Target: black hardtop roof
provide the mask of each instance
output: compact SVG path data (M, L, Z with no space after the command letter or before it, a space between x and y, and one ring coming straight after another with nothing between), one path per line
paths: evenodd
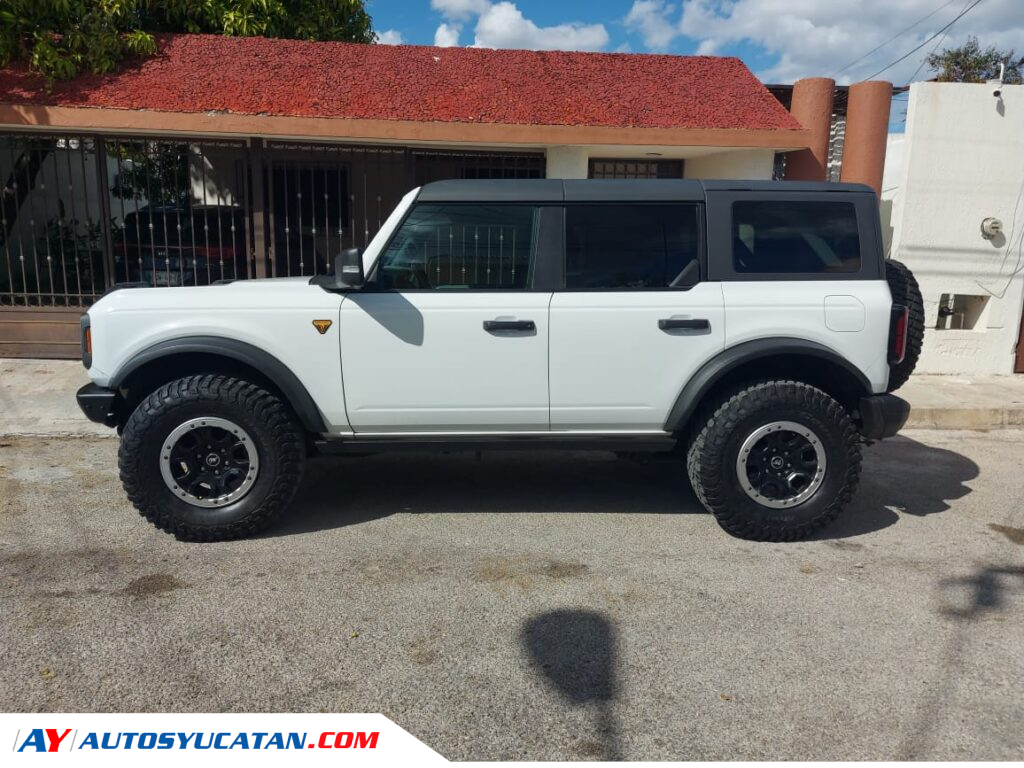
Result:
M537 179L495 179L491 180L447 180L424 184L416 200L422 202L530 202L597 201L623 202L634 201L694 201L703 200L707 191L798 192L833 193L838 192L875 193L868 185L846 183L745 180L660 179L644 180Z

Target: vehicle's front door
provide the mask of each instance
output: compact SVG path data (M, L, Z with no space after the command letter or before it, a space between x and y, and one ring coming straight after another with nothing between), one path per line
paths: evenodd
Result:
M355 432L492 432L548 430L548 309L551 291L534 290L542 207L524 204L494 203L460 204L416 204L374 266L365 289L345 296L340 313L342 371L348 419Z
M697 203L566 204L564 289L556 292L551 302L550 385L552 430L660 431L679 392L696 370L724 346L724 310L721 284L703 281L700 261L701 211Z

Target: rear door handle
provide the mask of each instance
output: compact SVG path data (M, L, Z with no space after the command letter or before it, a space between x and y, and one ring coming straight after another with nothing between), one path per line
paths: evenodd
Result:
M485 320L483 323L483 329L488 332L503 331L510 331L527 332L536 330L536 325L534 321L530 320Z
M684 329L687 330L707 330L711 328L709 320L703 319L664 318L666 319L659 319L658 324L659 329L664 330Z

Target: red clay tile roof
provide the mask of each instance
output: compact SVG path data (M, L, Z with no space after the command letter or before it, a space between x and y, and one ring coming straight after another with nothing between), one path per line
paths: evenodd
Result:
M157 55L108 75L86 75L46 91L42 80L16 65L0 71L0 102L63 106L343 118L482 123L631 127L789 130L801 127L738 59L721 57L552 52L325 43L200 35L162 36Z

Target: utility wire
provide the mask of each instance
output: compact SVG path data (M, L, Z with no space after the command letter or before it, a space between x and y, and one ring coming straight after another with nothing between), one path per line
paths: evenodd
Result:
M956 1L957 0L948 0L946 2L898 33L852 62L847 64L830 76L834 78L851 67L862 61L871 55L919 25Z
M947 29L938 40L935 45L927 55L923 58L915 71L908 80L908 84L913 82L924 66L929 57L934 54L945 39L949 30Z
M922 58L917 68L907 81L908 85L912 83L920 72L931 55L935 53L948 35L949 29L946 29L927 55ZM906 124L908 112L907 108L899 122L902 126ZM909 97L909 90L901 94ZM971 2L968 0L968 4Z
M949 22L949 23L923 42L883 68L864 79L871 80L904 60L944 33L954 25L957 21L982 2L982 0L974 0L974 1Z

